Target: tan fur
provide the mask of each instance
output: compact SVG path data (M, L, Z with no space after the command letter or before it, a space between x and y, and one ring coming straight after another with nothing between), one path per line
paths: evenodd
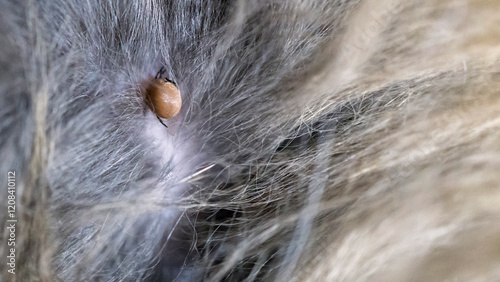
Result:
M500 70L498 58L500 49L500 4L496 1L463 0L449 1L366 1L355 14L340 45L346 56L337 60L328 75L340 75L342 79L332 79L337 85L348 80L360 93L382 89L391 83L425 77L433 77L414 83L405 84L407 99L393 102L406 104L393 113L380 113L371 132L362 132L364 144L352 152L353 160L346 159L342 164L344 184L357 195L354 204L338 222L334 232L329 221L319 222L324 231L312 241L321 242L304 260L296 281L497 281L500 277L500 149ZM396 116L405 120L396 126L390 126ZM350 95L340 91L339 96Z

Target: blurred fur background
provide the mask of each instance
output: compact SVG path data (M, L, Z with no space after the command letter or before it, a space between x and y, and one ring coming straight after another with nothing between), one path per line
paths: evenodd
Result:
M16 276L6 272L6 263L0 263L1 281L491 281L500 281L500 66L500 2L492 0L441 0L189 1L18 1L0 0L0 151L1 199L7 199L7 171L16 171L18 216ZM176 82L184 98L179 127L172 136L148 110L143 100L144 85L164 65L169 78ZM0 201L1 261L7 256L6 200Z

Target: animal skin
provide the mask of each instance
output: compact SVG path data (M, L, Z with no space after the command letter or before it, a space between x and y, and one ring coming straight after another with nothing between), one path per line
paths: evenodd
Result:
M0 281L500 281L500 1L490 0L152 0L146 1L0 0L0 248ZM161 123L145 101L147 87L161 69L163 77L174 83L182 97L182 107L176 117ZM15 172L16 232L9 229L7 176ZM15 233L15 275L10 272L7 257L12 251L8 239Z

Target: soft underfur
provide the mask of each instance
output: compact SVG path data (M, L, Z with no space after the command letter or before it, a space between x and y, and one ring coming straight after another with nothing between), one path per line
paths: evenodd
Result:
M76 1L0 1L0 173L3 184L9 171L15 171L17 184L16 276L7 272L7 200L0 201L1 281L458 281L495 281L500 279L500 65L500 4L494 0L394 0L226 1L222 0ZM160 124L144 103L144 87L162 66L183 95L183 106L172 134ZM0 189L1 200L7 198L7 189Z

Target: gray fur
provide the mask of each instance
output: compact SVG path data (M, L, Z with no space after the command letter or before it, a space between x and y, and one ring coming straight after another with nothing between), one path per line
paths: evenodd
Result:
M463 128L463 141L437 139L430 141L438 157L428 156L424 148L405 160L404 156L420 143L434 120L444 120L441 128L452 136L442 112L458 115L457 121L467 120L476 110L470 100L491 101L495 94L484 90L479 97L469 90L493 86L496 68L485 64L472 65L465 83L463 69L430 67L397 76L383 71L404 68L391 62L393 52L398 63L417 58L411 44L403 49L402 34L394 31L416 8L410 4L393 6L376 33L386 40L369 46L375 50L363 66L356 68L363 78L353 83L329 82L330 65L341 59L332 55L338 53L354 16L363 0L280 1L123 1L93 2L69 1L2 1L0 36L0 117L2 162L0 168L2 175L11 170L19 172L18 193L20 221L18 275L14 278L3 270L1 279L25 281L200 281L260 281L334 277L339 280L366 276L384 268L359 266L363 273L328 272L328 259L337 257L324 251L341 249L344 231L363 222L365 215L385 210L383 204L429 179L440 180L426 175L454 169L452 165L462 163L461 156L475 155L470 143L488 139L470 135L473 126ZM169 79L175 81L183 95L182 122L174 135L168 135L149 113L143 99L141 82L149 80L164 65ZM487 175L496 170L493 164L482 170ZM409 133L408 126L421 127L421 132ZM495 145L485 145L485 152L494 152ZM4 231L0 251L5 256ZM421 190L426 196L434 193L431 188ZM386 159L393 149L401 154ZM165 138L155 143L154 137L159 134Z

